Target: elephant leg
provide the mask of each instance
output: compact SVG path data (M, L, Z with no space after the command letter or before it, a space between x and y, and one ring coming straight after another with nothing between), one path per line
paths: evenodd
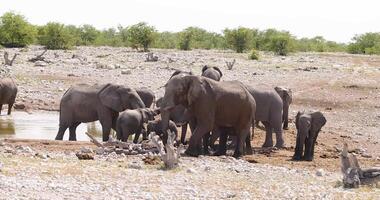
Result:
M247 135L245 141L245 153L248 155L252 155L253 153L251 143L251 135L249 131L250 131L248 127L248 130L244 130L248 133L245 134Z
M216 150L216 146L215 144L216 140L220 137L220 133L218 129L214 129L212 132L211 136L209 140L210 140L209 145L213 150ZM220 145L220 142L219 143Z
M297 136L296 141L295 153L294 154L292 158L294 160L300 160L302 159L303 147L303 142L301 141L301 137Z
M226 144L227 146L227 139L228 135L224 130L220 130L218 131L220 136L219 138L219 142L218 149L216 153L214 155L218 156L222 155L226 155L226 151L227 149Z
M282 130L281 129L275 132L276 136L276 143L275 147L280 148L284 148L285 146L285 142L284 142Z
M244 154L244 143L246 139L247 138L239 134L238 133L236 138L237 140L235 150L233 156L233 157L238 158Z
M142 128L141 128L136 131L134 139L133 138L133 143L136 143L134 144L138 143L138 140L142 131Z
M146 128L142 128L141 133L142 131L143 140L148 140L148 135L146 130L144 129Z
M109 139L109 137L112 125L112 121L110 119L108 120L99 120L102 126L103 142L108 141Z
M312 159L312 148L314 139L310 137L308 137L307 139L306 137L305 147L305 151L303 159L307 161L312 161L313 157Z
M59 128L58 132L55 138L55 140L63 140L63 137L66 130L69 126L60 125Z
M210 137L210 133L211 132L207 133L203 136L203 152L205 155L209 155L209 149L208 151Z
M202 137L208 132L210 131L210 128L207 127L207 125L201 125L197 124L197 127L196 127L194 132L191 137L189 142L189 146L185 152L188 155L193 156L197 156L200 154L201 146L202 143L201 142Z
M81 123L79 122L77 123L76 123L70 126L69 129L69 139L70 141L74 141L78 140L76 138L76 130L77 126Z
M261 122L264 124L266 131L266 135L264 145L263 143L262 147L272 147L273 145L272 133L272 129L269 123L270 122Z
M10 103L8 105L8 113L6 114L10 115L11 113L14 102Z
M187 123L186 123L182 125L181 138L181 143L185 145L186 143L186 139L187 127Z
M0 104L0 114L1 116L1 112L3 104Z

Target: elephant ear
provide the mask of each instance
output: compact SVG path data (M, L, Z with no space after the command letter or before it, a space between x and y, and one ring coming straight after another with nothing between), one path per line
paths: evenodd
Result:
M221 71L218 67L214 67L212 68L220 73L220 77L224 76L223 75Z
M188 82L186 83L188 87L187 96L188 106L192 105L196 100L202 92L204 89L202 85L202 80L198 79L198 77L194 77L190 78L192 79L188 78Z
M288 89L287 88L286 93L289 99L289 104L293 103L292 102L292 90L290 89Z
M119 95L118 90L120 87L119 85L107 84L98 92L98 97L103 105L104 105L109 108L110 108L115 111L119 112L123 111L123 110L120 93Z
M138 110L140 113L142 117L142 122L147 122L149 118L148 114L149 110L145 109L138 109Z
M295 123L297 131L299 128L299 119L302 113L299 111L298 110L298 114L297 112Z
M205 66L203 66L202 70L202 74L209 68L206 64Z
M312 132L317 133L326 123L327 122L326 119L321 112L317 111L319 112L315 112L311 114L312 121L311 126L311 131L314 131Z
M183 71L179 70L177 70L171 75L170 79L175 76L181 73Z

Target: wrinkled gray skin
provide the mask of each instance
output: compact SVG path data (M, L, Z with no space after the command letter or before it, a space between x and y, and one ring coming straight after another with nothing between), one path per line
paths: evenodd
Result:
M159 110L155 110L148 108L139 108L141 109L128 110L121 112L116 122L116 132L117 138L118 140L122 140L123 142L127 142L129 136L135 134L134 138L133 143L137 143L139 138L140 134L143 133L143 140L147 140L147 134L145 130L144 129L144 123L148 123L148 121L153 120L154 120L154 116L159 114Z
M164 146L167 142L168 136L167 132L163 130L162 125L162 121L160 120L157 120L153 121L149 121L147 125L147 135L149 136L150 133L155 132L155 134L159 136L162 139ZM170 120L169 123L169 130L175 134L175 141L177 141L178 131L176 125L173 121Z
M172 109L170 110L170 114L169 119L173 121L177 126L181 126L182 127L181 138L181 142L182 144L186 144L186 137L187 129L190 118L189 114L186 109L183 105L177 105ZM176 76L181 76L179 77L190 75L192 75L192 72L188 72L179 70L176 70L171 76L169 80L173 77ZM159 98L156 102L156 107L161 107L163 103L163 98Z
M17 93L18 90L16 85L12 79L8 78L4 78L0 80L0 115L1 113L1 112L3 104L8 104L8 113L6 114L10 115Z
M256 109L256 104L254 99L240 82L236 81L230 81L218 82L208 78L188 75L189 76L175 76L169 80L165 86L165 93L161 110L161 117L163 124L163 129L167 130L169 122L170 110L177 105L182 105L186 107L197 123L193 133L190 139L189 146L185 153L191 156L198 156L201 152L201 138L207 133L219 127L230 127L234 129L234 133L237 137L237 143L234 156L238 157L244 154L244 142L246 146L247 153L251 153L252 151L249 139L249 134ZM216 155L225 154L222 147Z
M144 88L137 88L135 89L138 94L143 102L144 102L146 108L150 108L153 103L155 100L155 95L153 91L147 88L143 87Z
M116 122L119 112L123 111L126 109L131 109L144 108L145 106L143 102L135 90L131 88L119 85L112 84L96 85L79 84L74 86L73 86L67 90L61 99L60 108L59 130L55 140L62 140L66 129L69 128L70 133L69 140L76 141L76 129L79 124L82 123L92 122L98 120L102 126L103 137L103 141L108 141L111 128L116 129Z
M296 121L297 135L295 153L293 156L293 160L301 160L312 161L313 159L315 142L316 142L318 135L321 129L326 123L326 119L321 112L317 111L318 112L306 112L298 112L296 116ZM303 152L304 145L306 150Z
M283 102L283 114L282 118L283 124L283 129L287 130L288 128L288 124L289 118L288 120L289 111L289 107L292 102L292 90L284 87L280 87L278 86L274 88L275 90L281 98Z
M202 73L201 77L202 76L212 79L216 81L220 81L220 80L223 75L221 71L218 67L210 67L206 65L202 68Z

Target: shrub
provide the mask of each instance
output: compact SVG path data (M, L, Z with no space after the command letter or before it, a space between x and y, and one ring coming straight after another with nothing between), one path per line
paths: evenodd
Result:
M144 22L140 22L140 23L133 25L127 28L127 38L130 45L135 46L142 46L144 51L148 51L149 46L150 46L154 39L154 36L156 31L154 27L153 26L149 26Z
M187 30L185 30L183 31L178 33L178 45L179 49L184 50L190 50L191 48L192 32Z
M380 54L380 33L366 33L364 34L355 36L352 40L354 41L348 45L347 50L349 53L358 54Z
M95 42L95 45L110 46L122 46L123 44L123 42L120 36L116 31L115 29L111 28L101 31L100 32Z
M272 51L278 55L284 56L288 55L288 54L291 50L291 38L284 35L278 35L280 36L275 36L275 37L271 39L271 45L270 47L271 51Z
M252 49L249 54L249 56L248 56L250 60L258 60L259 59L259 55L258 51L257 51L254 49Z
M226 29L222 32L224 32L224 35L227 45L233 49L238 53L242 53L245 50L249 48L253 40L253 34L252 30L247 28L241 27L240 27L236 29Z
M24 47L34 42L36 34L36 30L35 27L28 23L24 17L24 16L16 14L12 12L8 12L6 13L0 17L0 44L4 46L5 47Z
M152 45L153 47L157 48L168 49L172 49L176 48L177 40L177 34L175 33L164 31L166 32L157 33L156 37Z
M46 46L47 49L69 49L73 47L74 43L75 42L68 29L63 24L51 22L44 26L39 29L38 34L38 39L40 44Z
M81 45L92 45L96 42L95 41L99 35L99 31L94 27L90 25L84 25L80 27L80 31Z

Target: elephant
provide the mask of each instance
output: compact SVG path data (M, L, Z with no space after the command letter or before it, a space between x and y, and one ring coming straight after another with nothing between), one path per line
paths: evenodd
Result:
M223 75L221 71L218 67L210 67L206 65L202 68L202 75L200 75L208 78L210 78L216 81L220 81L220 80Z
M326 119L322 113L318 111L314 112L311 111L307 112L303 111L297 113L296 118L297 137L296 142L295 152L293 156L293 160L301 160L312 161L314 154L314 147L319 133L321 129L326 123ZM303 156L303 146L305 146L305 151Z
M135 89L138 94L143 102L144 102L146 108L150 108L153 103L154 103L155 99L155 95L153 91L147 88L143 87L144 88L137 88Z
M103 141L108 141L111 128L115 130L117 118L120 112L126 109L130 109L145 108L145 105L135 90L135 89L128 87L109 83L109 84L100 85L96 84L95 85L81 84L75 85L71 87L66 91L61 99L60 104L59 129L55 140L62 140L66 129L69 128L70 133L69 140L76 141L76 127L81 123L93 122L94 121L99 120L102 127L103 137Z
M116 132L117 138L118 140L122 140L123 142L127 142L129 135L134 134L136 134L134 138L133 143L137 143L139 138L140 134L143 133L143 140L147 140L147 134L144 128L144 123L146 123L149 121L154 120L154 116L158 115L159 114L159 110L155 110L148 108L141 108L137 109L131 110L126 110L120 113L120 114L117 119L116 124Z
M275 90L281 98L283 102L283 114L282 118L283 124L283 129L288 130L288 121L289 121L288 117L289 111L289 107L292 102L292 90L284 87L280 87L278 86L274 88Z
M6 114L10 115L12 110L13 105L15 101L18 90L18 89L13 79L9 78L4 78L0 80L0 115L1 113L1 112L3 104L8 104L8 113Z
M244 152L244 140L246 143L246 149L248 154L252 151L249 139L250 128L254 119L256 110L256 104L254 99L245 88L243 84L237 81L230 81L218 82L208 78L197 76L189 75L187 76L174 76L165 84L165 93L163 99L163 104L161 107L161 115L163 130L167 130L169 122L170 112L176 105L183 105L189 111L191 116L196 122L196 126L190 139L189 146L185 153L191 156L197 156L200 154L202 137L214 129L221 127L229 127L233 128L233 132L237 137L237 143L233 157L240 157ZM218 153L222 153L223 149L219 149Z
M147 135L148 135L153 132L154 132L162 139L164 146L167 142L168 136L167 132L163 130L162 126L162 122L159 118L159 120L151 121L148 122L147 127ZM178 131L175 123L171 120L169 120L169 130L175 134L175 141L177 141Z

